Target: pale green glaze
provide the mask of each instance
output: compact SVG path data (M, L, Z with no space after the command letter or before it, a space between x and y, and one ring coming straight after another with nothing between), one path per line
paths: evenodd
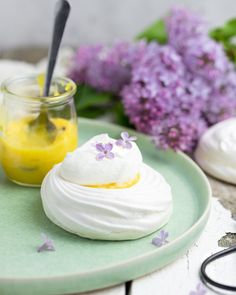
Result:
M146 136L134 132L138 137L138 144L142 152L145 162L163 174L172 187L174 202L174 212L169 223L165 228L170 234L170 243L160 249L151 244L151 240L156 234L134 241L112 242L87 240L66 232L49 221L42 210L39 189L33 188L24 188L9 182L0 171L0 294L19 295L38 295L71 293L96 289L116 284L133 279L155 270L173 261L183 254L196 240L206 224L210 209L210 201L211 191L206 178L199 168L187 157L181 153L165 152L157 151ZM118 137L123 128L116 126L96 121L80 119L79 123L80 137L80 144L96 134L108 132L110 136ZM41 242L40 235L42 231L54 240L56 248L56 252L47 252L37 253L36 248Z

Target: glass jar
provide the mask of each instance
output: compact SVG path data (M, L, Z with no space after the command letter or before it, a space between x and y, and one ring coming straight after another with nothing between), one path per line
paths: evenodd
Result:
M2 118L1 126L0 155L2 166L8 178L17 184L28 186L40 186L44 177L53 166L63 160L67 153L73 151L77 146L78 137L77 124L77 118L73 99L76 89L75 83L69 79L65 78L53 78L50 90L50 95L46 97L41 96L42 90L39 82L38 75L32 76L23 76L11 78L2 83L2 93L3 93L1 110Z

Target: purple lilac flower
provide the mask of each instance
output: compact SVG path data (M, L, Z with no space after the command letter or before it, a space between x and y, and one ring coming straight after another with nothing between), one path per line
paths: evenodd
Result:
M79 83L85 83L93 87L98 90L118 93L123 86L129 82L130 78L132 64L137 60L142 53L146 45L145 42L142 41L135 44L132 44L125 42L118 43L111 47L103 46L81 46L77 51L74 58L74 66L69 74L72 79Z
M199 135L205 128L205 125L200 113L206 104L210 90L208 86L201 77L196 77L187 71L180 56L169 46L158 46L157 44L151 43L147 48L145 53L142 58L134 67L132 73L131 83L123 88L121 93L123 100L125 110L131 121L139 131L154 135L156 145L160 148L170 148L179 149L190 152L195 145Z
M185 77L186 87L186 91L194 100L198 100L200 102L201 106L201 108L204 108L204 102L206 102L209 98L210 92L211 94L212 88L210 84L203 78L188 71L187 72Z
M185 68L179 55L170 46L160 46L155 43L150 43L147 47L145 52L137 63L133 67L131 80L130 84L125 86L121 91L121 95L123 99L125 110L131 121L139 131L150 133L153 125L160 122L167 114L173 110L173 106L178 102L178 98L185 94L184 76L185 72Z
M132 142L137 140L137 137L133 136L131 136L127 133L129 132L122 132L121 135L121 139L119 139L116 141L116 145L120 146L124 148L131 149L132 147Z
M229 62L221 45L210 39L208 35L206 23L197 15L186 9L180 8L173 8L165 20L170 44L162 46L155 42L147 44L143 41L131 44L123 42L110 47L100 46L83 46L79 48L74 58L74 66L70 74L76 82L85 83L99 90L112 92L121 96L125 111L131 123L140 131L153 135L155 144L160 148L171 148L188 152L193 150L199 137L206 127L232 116L236 114L236 74L233 64Z
M209 38L206 25L202 19L196 14L184 8L176 7L171 10L169 15L166 19L166 24L169 35L169 42L177 51L179 46L181 47L180 53L183 58L187 68L189 70L197 77L198 75L209 81L209 79L214 84L222 81L230 68L231 73L234 72L232 64L228 60L223 48L220 44ZM210 86L214 88L214 85Z
M214 80L212 84L213 89L217 91L221 94L227 95L232 94L234 95L235 94L236 84L236 74L234 66L232 63L228 62L227 67L227 69L224 74L221 78L222 79Z
M172 45L175 49L181 53L185 47L186 41L193 38L194 40L200 36L208 34L206 24L203 19L196 14L185 8L181 7L175 7L170 10L169 14L165 20L168 36L168 40L170 45Z
M137 62L133 64L132 73L132 82L139 82L146 83L154 81L152 80L157 80L166 86L168 86L177 81L179 77L183 77L185 73L185 67L182 61L182 59L170 45L161 46L154 42L152 42L147 45L145 50Z
M194 291L190 291L189 295L204 295L208 292L207 291L205 287L202 283L198 283L197 287L196 285L196 290Z
M205 111L204 110L205 117L209 125L212 125L232 117L236 115L236 97L231 97L212 93L212 99L209 100Z
M113 152L111 152L113 148L113 144L111 143L104 144L100 143L99 143L95 145L97 151L99 152L96 157L96 160L101 160L105 158L109 159L113 159L115 156Z
M121 93L126 114L127 114L131 123L133 123L137 130L147 133L149 133L153 125L157 123L163 116L163 110L161 106L159 101L152 95L152 91L151 87L156 88L155 84L151 85L146 85L145 88L139 83L132 83L131 85L125 86Z
M200 136L206 128L206 124L204 120L200 118L194 118L190 116L186 116L184 113L178 117L172 117L164 119L161 123L154 126L152 131L153 135L153 142L158 148L165 149L181 150L190 154L194 149Z
M79 47L73 58L73 66L70 70L69 75L73 80L79 83L85 83L86 78L87 74L86 75L88 65L90 64L99 53L102 49L102 45L91 45L93 46L88 45L84 45L84 46Z
M208 36L203 36L200 38L195 39L193 38L185 42L186 46L183 56L184 61L188 69L193 73L202 77L208 81L214 81L218 79L221 79L226 72L230 63L227 58L222 45L209 38Z
M209 94L209 98L206 105L202 110L203 115L206 120L207 124L210 126L221 121L229 118L236 115L236 73L233 67L229 68L229 70L219 79L214 81L211 86L211 91Z
M167 239L169 235L169 233L163 230L161 230L158 236L154 238L153 237L152 244L158 247L160 247L168 243Z
M43 232L41 235L43 241L42 245L38 247L37 252L50 251L55 251L55 249L53 241L47 237Z

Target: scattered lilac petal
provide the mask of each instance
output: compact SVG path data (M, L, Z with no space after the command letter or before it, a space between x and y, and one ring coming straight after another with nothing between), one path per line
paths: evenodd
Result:
M123 146L123 141L124 140L120 139L116 141L116 145L121 146Z
M37 252L50 251L55 251L55 249L53 241L47 237L43 232L41 235L43 242L41 245L41 246L38 247Z
M132 145L130 141L126 141L125 146L125 148L130 149L132 148Z
M166 240L168 238L169 234L169 233L163 230L161 230L160 233L160 237L162 240Z
M109 143L105 144L105 150L108 152L112 150L113 148L113 147L112 143Z
M124 140L128 140L129 139L129 135L128 132L122 132L121 134L121 138Z
M113 148L113 144L111 143L101 144L103 143L99 143L95 145L96 150L100 152L96 155L96 160L100 161L104 159L105 158L109 159L113 159L115 156L116 155L112 152L111 151Z
M137 137L135 136L130 136L129 139L131 141L136 141L137 139Z
M168 243L168 240L167 239L169 235L169 233L163 230L161 230L158 236L154 238L153 237L152 244L158 247L160 247Z
M96 149L101 152L104 152L105 148L102 143L99 143L95 145Z
M197 284L196 289L197 290L191 291L190 291L189 295L205 295L207 292L207 290L204 285L200 282L200 283Z
M113 159L115 157L114 153L111 152L106 154L106 158L111 159Z
M156 239L155 237L152 241L152 244L158 247L160 247L164 244L162 244L162 240L161 239L156 237Z
M132 142L136 141L138 139L134 136L131 136L127 133L129 132L122 132L121 135L121 139L119 139L116 141L116 145L119 146L123 147L124 148L131 149L132 147Z
M106 156L102 153L100 153L96 155L96 160L100 161L101 160Z

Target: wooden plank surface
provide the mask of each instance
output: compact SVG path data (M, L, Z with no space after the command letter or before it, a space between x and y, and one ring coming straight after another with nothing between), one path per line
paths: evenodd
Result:
M214 197L218 198L224 207L231 211L232 215L232 216L236 221L236 186L222 181L216 179L208 175L208 178L212 188L213 194Z
M227 210L215 199L213 203L210 219L207 226L199 240L189 250L185 255L173 263L158 271L132 282L131 293L130 295L157 295L155 294L166 295L177 294L176 291L181 295L187 295L196 290L198 284L201 283L199 276L200 265L208 256L221 250L218 244L218 240L228 231L236 231L236 222L232 219L229 211ZM208 268L209 275L214 278L221 281L232 285L236 285L236 254L217 261ZM216 294L213 290L207 289L207 295Z

